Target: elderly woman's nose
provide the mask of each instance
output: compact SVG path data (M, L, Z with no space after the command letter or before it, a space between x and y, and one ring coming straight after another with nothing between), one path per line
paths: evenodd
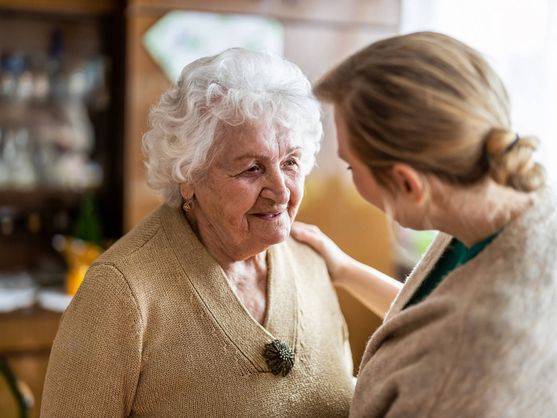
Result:
M276 203L285 204L289 202L290 196L290 191L286 183L286 175L280 171L273 171L268 173L265 186L261 192L261 196L272 200Z

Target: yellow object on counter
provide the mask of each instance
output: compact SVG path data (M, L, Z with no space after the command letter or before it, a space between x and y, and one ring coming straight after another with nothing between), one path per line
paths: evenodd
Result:
M89 267L89 265L82 264L80 263L69 269L69 271L67 272L65 284L66 293L72 296L76 294L78 289L82 282Z
M68 267L68 271L66 275L65 283L66 293L73 296L77 291L82 282L89 267L94 261L104 250L95 244L71 237L57 237L57 241L55 245L65 256Z

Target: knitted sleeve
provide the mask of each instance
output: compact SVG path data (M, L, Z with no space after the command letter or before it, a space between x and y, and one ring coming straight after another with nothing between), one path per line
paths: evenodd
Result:
M128 284L121 273L114 266L101 264L91 267L77 294L64 314L51 352L43 394L41 417L90 417L124 417L130 414L140 371L142 346L141 331L141 318L135 300Z

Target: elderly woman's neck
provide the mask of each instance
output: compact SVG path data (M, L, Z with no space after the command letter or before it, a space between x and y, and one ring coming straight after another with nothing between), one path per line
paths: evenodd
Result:
M266 274L266 250L258 251L247 248L242 248L223 242L211 227L210 225L205 225L201 219L199 222L193 213L187 213L186 217L192 229L200 241L229 277L238 277L243 275L243 272L252 274L256 272L261 274L264 269Z
M222 268L224 272L230 287L253 318L261 324L264 324L267 308L267 277L268 271L266 259L266 251L251 253L249 248L241 248L237 245L224 242L219 239L219 234L203 219L196 219L192 213L188 213L186 216L195 233L208 251Z
M534 196L530 193L522 193L511 188L502 186L490 180L478 185L468 187L445 185L443 190L438 190L437 197L433 199L431 211L431 223L435 228L455 237L469 247L491 236L501 230L509 223L524 213L534 200Z

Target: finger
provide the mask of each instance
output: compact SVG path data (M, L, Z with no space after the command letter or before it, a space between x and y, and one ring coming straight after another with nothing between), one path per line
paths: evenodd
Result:
M304 231L321 232L321 230L315 225L302 222L298 221L295 221L292 226L293 230L298 231Z
M291 235L293 236L297 239L302 238L307 236L309 231L308 230L298 226L299 227L295 227L293 226L291 230Z
M296 239L307 243L320 241L320 236L316 232L309 229L299 228L292 228L291 233L292 236Z
M324 249L324 243L322 239L312 231L304 231L300 230L300 231L293 233L293 237L298 241L306 244L310 246L319 252L322 252Z

